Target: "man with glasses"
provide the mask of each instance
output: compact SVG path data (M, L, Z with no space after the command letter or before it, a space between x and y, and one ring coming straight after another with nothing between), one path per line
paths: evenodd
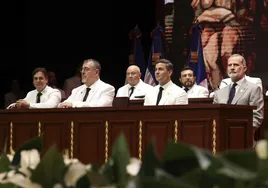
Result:
M88 59L83 62L83 64L81 72L81 79L84 84L72 90L71 95L64 101L57 106L60 108L64 108L85 107L97 107L112 106L113 99L115 94L115 88L112 86L100 80L101 65L100 64L97 60L93 59Z
M140 78L141 78L141 74L140 69L139 67L135 65L130 65L132 66L129 66L126 72L126 76L127 84L118 89L116 97L129 97L130 100L141 99L143 99L144 98L147 91L153 88L154 87L150 85L143 82Z

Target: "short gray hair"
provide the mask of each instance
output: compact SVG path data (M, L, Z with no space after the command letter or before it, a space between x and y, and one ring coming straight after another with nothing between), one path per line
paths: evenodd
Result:
M93 59L87 59L85 60L84 60L83 64L89 62L93 62L93 66L94 68L99 70L99 75L101 71L101 66L99 62L97 60Z
M240 62L245 66L247 66L245 58L243 56L239 54L234 54L230 56L228 60L229 62L229 59L238 57L239 59L240 57Z

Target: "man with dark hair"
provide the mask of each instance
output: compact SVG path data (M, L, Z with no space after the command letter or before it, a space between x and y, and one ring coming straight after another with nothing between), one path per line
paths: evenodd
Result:
M161 59L156 62L155 71L155 75L156 79L159 83L159 85L155 86L151 91L147 93L145 98L144 105L171 105L184 104L188 104L188 98L186 92L181 88L175 84L171 81L171 76L173 72L173 65L169 60L165 59Z
M207 98L209 94L209 93L208 89L202 86L197 85L196 82L196 76L194 75L194 71L191 67L187 66L185 66L181 71L179 79L183 87L182 87L186 92L188 96L188 98Z
M101 65L100 64L97 60L92 59L88 59L83 62L82 70L81 71L82 83L85 83L84 84L72 90L71 95L63 102L58 105L59 108L63 108L84 107L97 107L112 106L113 99L115 94L115 88L112 86L100 80Z
M24 99L20 99L6 108L12 108L55 108L60 103L61 99L61 94L59 90L58 89L54 89L47 85L48 81L48 74L45 68L39 67L35 69L34 70L32 74L33 76L33 84L36 89L31 91L27 93L26 97Z

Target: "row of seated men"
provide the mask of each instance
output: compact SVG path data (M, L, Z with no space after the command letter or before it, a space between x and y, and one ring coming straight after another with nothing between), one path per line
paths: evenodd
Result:
M27 93L26 98L18 100L7 107L7 109L18 108L66 108L89 107L97 107L112 106L115 94L115 88L111 85L102 81L100 77L101 66L99 62L93 59L84 60L81 72L81 80L83 85L73 89L70 96L61 103L61 95L60 91L47 85L48 81L48 75L45 68L36 68L33 72L33 84L36 89ZM154 87L143 82L140 78L141 74L139 68L133 65L127 68L126 74L127 84L120 88L115 97L129 97L131 100L137 98L144 98L144 105L181 105L188 104L188 98L197 97L206 97L210 94L207 89L201 86L196 85L192 69L186 66L181 72L181 76L180 80L183 86L181 88L172 82L171 77L173 70L173 65L168 59L161 59L156 62L155 69L155 77L159 84ZM245 74L247 68L245 60L240 54L234 54L228 59L227 72L230 77L226 86L215 91L214 96L213 103L248 105L257 106L257 110L253 110L253 124L254 130L259 127L263 119L264 101L261 87L248 81Z

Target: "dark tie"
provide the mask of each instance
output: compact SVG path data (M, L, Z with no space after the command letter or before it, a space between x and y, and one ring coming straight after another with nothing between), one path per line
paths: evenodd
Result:
M130 98L134 91L135 87L133 85L130 89L130 91L129 98Z
M42 93L38 92L40 93L37 94L36 103L40 103L41 100L40 100Z
M229 100L228 98L227 104L231 104L236 92L235 86L236 88L237 83L233 83L233 84L230 91L229 96Z
M189 88L185 87L184 89L186 93L188 92Z
M160 101L162 96L162 92L164 88L163 87L159 87L159 92L158 93L156 105L158 105Z
M89 92L91 89L92 88L86 88L86 92L84 98L83 97L83 102L85 102L88 96Z

